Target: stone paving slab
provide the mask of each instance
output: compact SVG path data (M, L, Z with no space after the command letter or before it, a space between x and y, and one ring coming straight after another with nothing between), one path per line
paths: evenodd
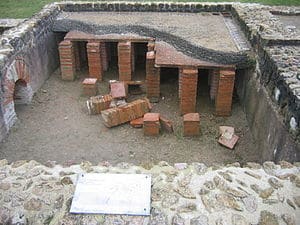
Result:
M85 22L91 24L95 24L103 26L112 26L120 27L137 25L146 27L169 33L169 34L174 35L189 41L193 44L220 51L231 52L238 52L234 42L231 37L229 32L226 27L222 14L214 15L211 13L181 13L137 12L79 12L81 13L73 12L62 12L57 20L58 24L62 20L69 20Z
M166 224L207 225L238 225L242 224L277 225L295 225L300 223L300 163L291 164L282 160L278 166L271 162L266 162L262 165L254 163L246 163L242 168L238 162L224 166L216 165L209 167L202 163L177 163L172 166L163 161L156 165L146 164L136 166L126 163L119 163L115 167L106 162L102 162L97 165L93 165L87 161L74 165L70 162L60 165L50 161L43 165L34 161L17 161L10 164L4 159L0 161L0 224L109 224L162 225ZM152 178L151 203L151 217L118 215L96 215L70 214L69 210L77 178L79 173L113 173L136 174L151 174Z

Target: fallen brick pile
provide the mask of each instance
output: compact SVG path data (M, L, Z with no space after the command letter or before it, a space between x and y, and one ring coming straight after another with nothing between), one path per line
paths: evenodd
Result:
M104 121L105 126L110 127L116 126L130 121L144 116L144 114L150 111L150 104L148 100L149 99L138 99L124 106L113 108L108 109L101 112L102 117Z
M111 95L107 94L109 95L101 95L89 97L91 98L86 102L89 114L101 114L101 111L105 110L109 108L111 103L113 99Z

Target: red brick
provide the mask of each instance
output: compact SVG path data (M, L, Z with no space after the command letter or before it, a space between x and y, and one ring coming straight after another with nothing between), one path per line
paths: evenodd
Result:
M199 135L200 131L200 117L198 113L188 113L183 116L183 123L184 133L183 131L184 136L195 136Z
M144 116L144 121L145 123L150 122L158 122L160 117L160 114L158 113L146 113Z
M220 70L220 75L219 77L218 88L215 103L215 114L218 116L231 116L232 98L234 86L235 75L235 71L231 70Z
M95 78L87 78L82 82L83 90L83 94L87 96L93 96L97 95L97 79Z
M196 103L197 89L198 73L198 69L196 68L184 68L179 70L179 88L180 108L181 114L183 114L195 112Z
M74 44L70 41L63 40L59 45L60 63L60 64L62 80L74 80L75 78L76 64L74 50L73 45Z
M238 136L234 134L231 139L226 139L225 137L221 136L220 137L218 141L218 143L230 149L233 149L237 142L239 138Z
M87 45L88 62L89 70L89 76L93 78L97 78L100 81L102 81L103 77L103 70L101 54L101 49L100 51L101 45L105 45L104 44L103 42L89 42Z
M113 98L125 98L126 96L126 92L124 82L112 82L111 84L110 82L111 94Z
M156 68L155 65L155 55L154 51L150 51L152 52L147 52L146 59L146 78L147 96L151 102L158 102L160 94L160 68Z
M125 123L143 116L145 113L149 112L148 104L147 104L146 100L142 100L140 99L135 101L134 101L124 106L120 107L113 108L102 111L101 114L104 121L104 123L107 127L111 127L119 125L123 123ZM139 112L135 110L137 107L137 105L140 105L140 110Z
M164 117L160 116L160 123L163 130L168 132L171 133L173 132L173 125L172 121L171 121Z
M136 119L135 119L131 121L130 120L130 125L135 128L142 128L143 126L143 117L140 118Z
M144 122L144 135L149 136L157 136L159 133L160 128L160 124L159 120L160 114L158 113L146 113L144 116L143 120Z

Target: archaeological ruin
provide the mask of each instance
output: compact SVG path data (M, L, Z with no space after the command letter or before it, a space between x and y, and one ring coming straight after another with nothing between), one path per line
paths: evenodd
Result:
M203 224L266 224L298 224L300 216L300 164L300 36L300 7L267 6L256 4L226 3L108 2L70 1L49 4L31 18L15 21L6 20L0 31L0 160L0 224ZM74 215L68 213L72 199L78 173L144 173L152 175L151 212L150 217Z

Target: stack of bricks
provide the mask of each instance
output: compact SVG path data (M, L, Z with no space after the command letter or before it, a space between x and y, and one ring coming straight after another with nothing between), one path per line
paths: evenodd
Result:
M100 45L100 52L101 56L102 64L103 71L107 71L108 69L108 50L107 48L108 44L104 42L101 44Z
M112 96L110 95L105 95L103 96L99 95L97 96L93 96L88 100L87 101L87 106L89 114L101 114L101 111L105 110L109 108L112 100Z
M210 89L210 98L211 100L215 100L216 95L218 90L219 74L219 70L212 70L211 74Z
M147 92L147 96L151 102L158 102L160 94L160 68L156 68L155 65L155 52L153 51L149 51L151 52L147 52L146 59L146 78Z
M200 129L200 118L199 113L188 113L183 116L183 124L184 130L183 135L186 136L195 136L199 135Z
M144 130L144 135L149 136L155 136L159 135L160 125L160 120L159 122L160 114L158 113L146 113L144 116L143 124Z
M196 68L192 68L188 69L184 68L180 71L179 76L179 84L180 106L180 110L181 114L183 114L195 112L196 105L197 89L198 73L198 69Z
M105 43L97 42L89 42L87 45L88 60L89 72L89 76L92 78L96 78L100 81L102 81L103 71L102 61L101 56L101 50L100 52L101 47L100 46Z
M83 94L86 96L93 96L97 95L97 79L95 78L85 78L83 82L82 81L83 89Z
M219 79L217 93L215 103L215 114L218 116L230 116L231 114L232 98L234 86L235 75L235 71L233 70L220 70L220 74Z
M147 99L139 99L120 107L112 108L102 111L101 114L104 121L104 123L107 127L111 127L119 125L130 121L141 117L146 113L149 112L149 103Z
M127 41L129 42L119 42L118 45L118 57L119 75L119 80L122 81L130 81L132 77L132 46L131 42Z
M61 72L62 80L69 80L71 81L75 79L75 72L76 68L75 63L76 65L74 50L72 42L67 40L63 40L59 45L59 49L60 61Z

